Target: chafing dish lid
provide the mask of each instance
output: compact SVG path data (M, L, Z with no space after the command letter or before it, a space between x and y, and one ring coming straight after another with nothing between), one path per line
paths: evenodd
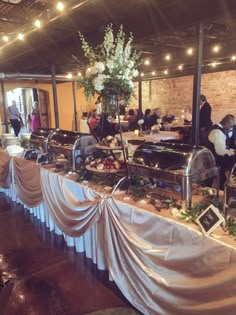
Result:
M185 144L167 143L154 143L148 142L139 146L136 150L133 157L133 162L139 164L160 169L162 170L166 170L175 172L182 171L189 173L193 173L203 171L208 168L215 167L215 161L213 156L209 150L203 147L197 147Z
M228 184L231 186L236 188L236 164L235 164L231 171Z
M39 140L43 141L43 140L47 139L47 137L56 129L50 128L39 128L37 129L31 133L31 135L30 139L33 140Z
M70 131L59 129L57 129L53 134L49 141L50 146L52 144L63 146L73 146L76 141L76 140L85 134L77 132Z

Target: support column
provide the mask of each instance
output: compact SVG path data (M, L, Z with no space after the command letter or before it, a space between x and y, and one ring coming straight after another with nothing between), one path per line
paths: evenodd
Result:
M192 117L192 144L198 146L199 144L199 132L200 106L200 97L201 81L202 67L203 45L203 23L200 23L197 28L197 43L196 47L195 64L194 70L193 87L193 96Z
M73 102L73 108L74 124L74 131L77 131L78 130L77 121L77 113L76 98L76 92L75 81L72 81L72 86Z
M59 128L59 122L58 105L57 91L56 82L56 74L55 67L54 63L51 67L52 82L53 90L53 96L54 106L55 122L55 127L58 128Z
M142 115L142 81L140 81L142 80L138 81L138 119L141 119Z
M3 103L4 115L5 131L7 133L9 133L8 119L7 106L6 101L5 88L4 83L4 79L2 79L1 82L1 87L2 99Z

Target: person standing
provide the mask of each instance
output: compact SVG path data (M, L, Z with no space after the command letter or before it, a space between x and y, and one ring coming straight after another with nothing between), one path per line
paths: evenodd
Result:
M20 113L16 105L16 101L14 100L12 100L12 105L8 107L8 114L10 122L14 131L15 136L18 136L19 133L21 128L20 117Z
M31 113L32 120L31 123L31 130L32 132L36 130L36 129L41 127L40 114L38 102L34 102L33 109Z
M208 131L212 125L211 114L212 109L211 108L210 104L207 101L207 99L205 95L200 95L200 115L199 119L200 133L200 144L204 145L205 144L207 143L207 135Z
M229 175L229 173L236 162L236 157L234 149L227 149L227 134L233 127L235 123L234 116L229 114L228 114L219 123L212 126L208 132L208 142L207 147L210 149L214 156L216 161L216 165L220 167L221 169L220 188L223 189L225 178L225 174Z

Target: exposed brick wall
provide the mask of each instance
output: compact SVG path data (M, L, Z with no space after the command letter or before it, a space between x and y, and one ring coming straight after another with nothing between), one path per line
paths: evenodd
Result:
M193 80L193 76L186 76L184 77L172 78L148 81L144 81L142 90L143 98L143 109L150 108L160 107L164 115L167 110L169 110L177 116L181 116L181 110L188 106L192 106ZM209 102L212 106L212 120L215 122L220 121L223 116L227 114L233 114L236 118L236 71L232 70L232 71L219 72L202 75L202 86L201 93L206 95ZM133 107L137 108L138 100L132 99L129 107ZM135 90L136 96L138 96L137 84Z

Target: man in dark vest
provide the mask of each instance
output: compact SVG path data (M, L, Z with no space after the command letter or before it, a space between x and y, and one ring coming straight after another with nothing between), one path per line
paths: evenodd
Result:
M233 115L226 115L221 121L220 123L213 125L209 131L208 136L208 145L207 145L209 148L213 153L215 157L217 166L221 167L222 174L224 174L229 173L236 162L236 158L235 151L234 149L227 149L226 136L228 132L228 131L232 129L235 123ZM221 187L222 189L222 185L221 183ZM222 178L221 181L222 183Z

